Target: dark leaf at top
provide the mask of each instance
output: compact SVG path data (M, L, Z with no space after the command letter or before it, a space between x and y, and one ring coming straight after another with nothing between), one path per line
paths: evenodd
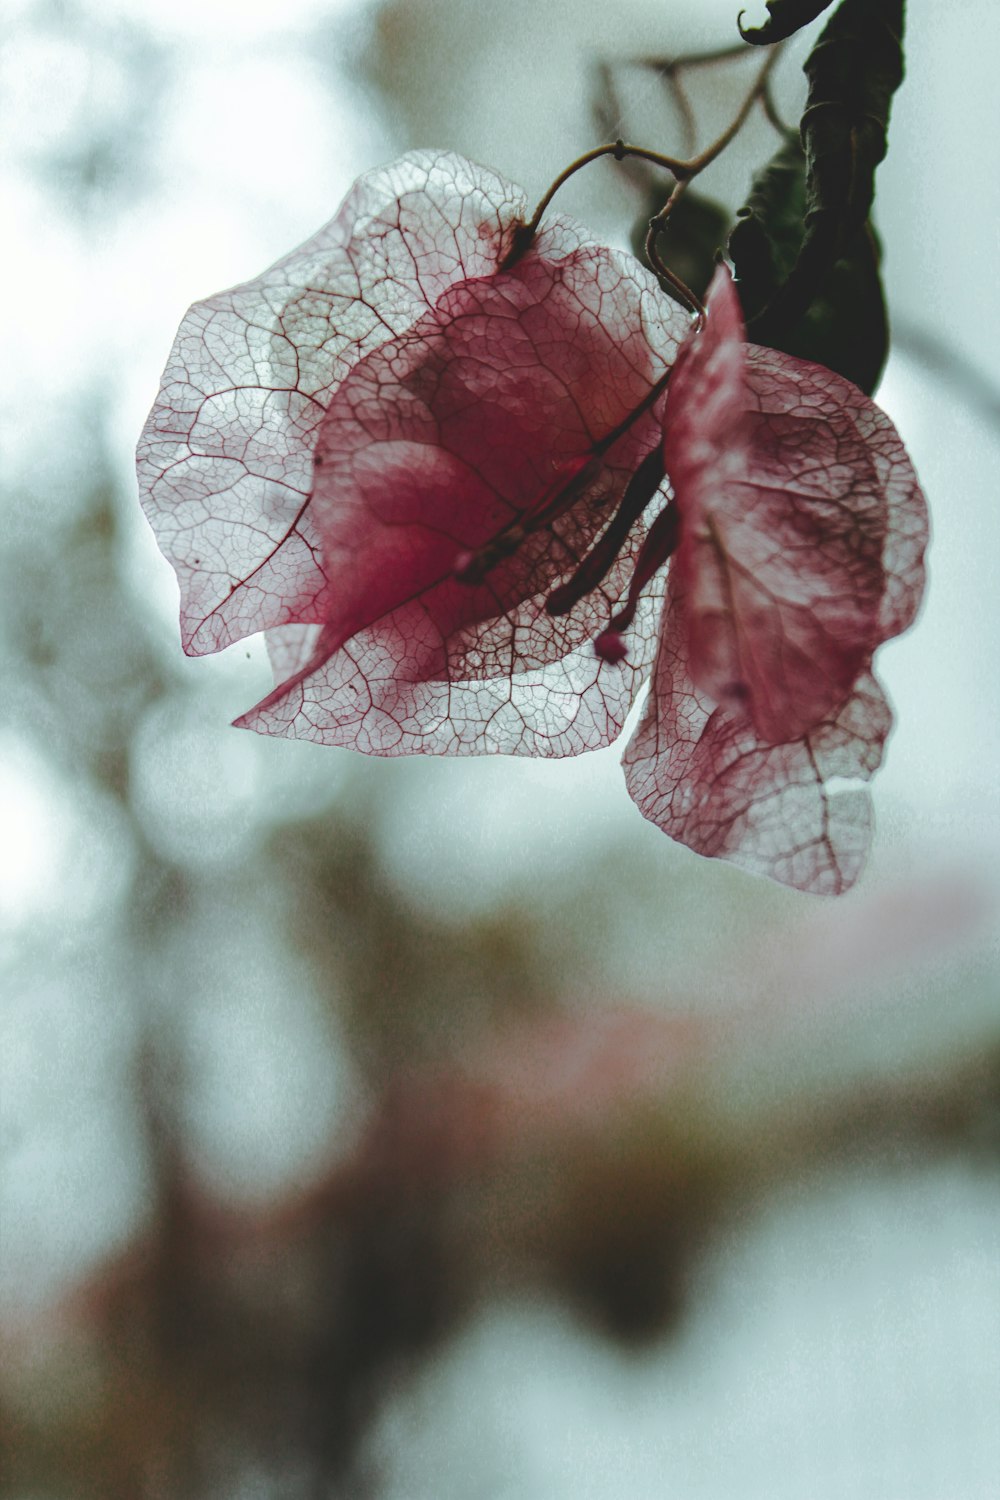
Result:
M744 12L739 12L738 25L743 40L755 44L769 44L784 40L815 19L830 4L832 0L767 0L768 19L762 26L745 29L742 22Z
M804 232L794 267L761 316L752 336L770 344L801 319L840 256L850 255L872 208L875 169L886 154L891 97L903 78L903 0L844 0L820 36L804 67L810 85L800 129L806 164Z
M810 87L800 129L807 156L807 224L831 216L842 236L864 224L874 198L874 171L886 154L891 98L903 79L903 0L844 0L818 40L804 67Z

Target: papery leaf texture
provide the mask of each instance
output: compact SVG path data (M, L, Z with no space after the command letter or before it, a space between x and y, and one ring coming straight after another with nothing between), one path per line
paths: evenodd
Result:
M743 28L741 11L738 21L739 32L745 41L756 44L770 44L786 39L820 15L830 4L832 0L767 0L768 20L758 27Z
M145 510L182 584L182 634L189 653L218 649L253 631L266 630L278 686L240 725L385 754L483 752L565 755L606 744L617 736L655 647L654 605L645 601L634 625L629 661L614 665L596 659L590 643L627 592L628 575L647 524L638 516L603 581L558 620L545 611L546 597L572 574L619 505L633 470L658 443L657 388L688 325L682 313L666 308L653 275L565 218L552 218L508 272L498 269L525 214L524 194L496 174L451 154L422 151L361 179L329 226L258 279L193 307L184 321L138 451ZM459 564L486 553L481 578Z
M824 368L744 342L739 306L727 271L720 270L709 294L707 322L683 346L672 375L664 419L664 458L681 519L681 539L671 570L657 659L645 713L625 756L627 784L642 812L671 835L704 854L720 855L800 889L837 894L855 881L870 842L871 806L864 784L879 764L892 717L870 666L876 647L911 624L921 597L927 528L925 501L902 444L887 417L854 386Z
M747 716L727 712L693 686L687 655L683 595L672 596L663 620L660 645L644 715L624 755L627 788L643 814L671 837L703 855L724 858L752 872L813 894L838 895L850 888L862 870L870 844L873 824L871 799L864 784L878 767L892 719L882 688L869 672L862 676L844 705L800 739L772 744L759 737Z
M325 587L309 505L316 437L331 394L363 355L413 325L453 282L492 271L497 247L524 211L524 197L498 177L444 153L418 152L359 178L332 222L258 278L194 305L183 320L137 450L139 482L144 509L180 583L182 640L189 655L215 651L255 631L296 618Z
M922 494L893 425L858 388L823 366L748 343L730 272L719 268L695 324L631 256L603 245L570 219L551 217L510 265L506 256L526 215L523 194L496 174L448 153L418 152L360 179L329 226L256 280L193 306L183 323L137 452L143 505L181 586L182 639L189 654L220 649L251 632L265 631L276 688L237 721L243 727L386 755L428 753L576 754L614 741L652 668L644 714L625 756L626 783L641 811L676 839L802 889L836 894L855 880L870 839L871 807L865 783L879 763L892 716L870 668L878 645L910 624L920 599L927 518Z

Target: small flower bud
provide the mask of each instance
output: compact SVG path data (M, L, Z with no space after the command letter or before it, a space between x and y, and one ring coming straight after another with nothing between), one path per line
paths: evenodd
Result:
M604 631L594 640L594 647L595 653L601 660L613 665L622 662L627 656L627 645L621 633L613 628L609 628Z

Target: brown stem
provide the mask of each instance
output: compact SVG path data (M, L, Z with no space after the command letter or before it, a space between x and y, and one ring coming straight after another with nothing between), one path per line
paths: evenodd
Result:
M704 318L705 309L701 301L679 276L668 267L659 254L656 243L659 234L666 226L671 211L688 185L689 179L681 179L676 184L662 210L650 220L644 248L649 264L657 275L668 282L699 318Z
M644 160L662 167L678 176L684 172L685 164L661 153L629 144L620 139L613 142L598 146L583 154L565 168L554 181L539 202L532 217L528 222L517 227L511 248L499 267L506 271L519 259L531 244L542 217L556 193L575 173L592 162L612 154L618 162L628 157Z
M645 249L647 258L654 271L668 282L700 317L704 317L704 307L700 300L665 264L658 251L656 242L660 233L666 226L670 213L690 181L720 156L742 128L757 101L765 99L769 76L780 52L779 43L767 56L752 86L731 123L714 142L685 164L681 173L675 173L677 180L662 210L650 220Z
M687 164L687 176L692 177L701 172L722 153L742 128L756 103L763 95L771 72L781 52L780 44L770 50L752 86L732 122L712 144Z
M747 47L740 42L727 47L698 53L685 54L674 58L643 58L633 60L635 66L641 66L658 72L668 77L689 68L704 66L735 59L747 55Z
M557 192L574 174L594 161L610 155L620 162L628 158L646 161L670 171L675 179L675 186L663 210L650 221L650 234L647 239L647 254L654 269L670 283L695 311L703 312L700 301L663 263L656 251L655 240L672 207L686 184L715 160L726 148L744 125L756 102L764 96L769 75L782 50L779 44L770 49L752 87L726 130L702 152L686 161L646 148L627 143L622 139L593 148L569 164L557 177L542 197L529 221L516 227L510 248L500 264L499 270L509 270L531 245L543 215ZM737 55L743 48L731 52L699 55L682 60L689 65L716 60L722 56Z

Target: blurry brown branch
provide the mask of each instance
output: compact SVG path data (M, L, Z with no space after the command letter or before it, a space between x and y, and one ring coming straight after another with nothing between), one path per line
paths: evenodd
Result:
M897 350L922 365L929 373L948 383L949 388L963 395L969 405L993 425L1000 426L1000 389L950 342L924 327L905 322L893 325L893 344Z

